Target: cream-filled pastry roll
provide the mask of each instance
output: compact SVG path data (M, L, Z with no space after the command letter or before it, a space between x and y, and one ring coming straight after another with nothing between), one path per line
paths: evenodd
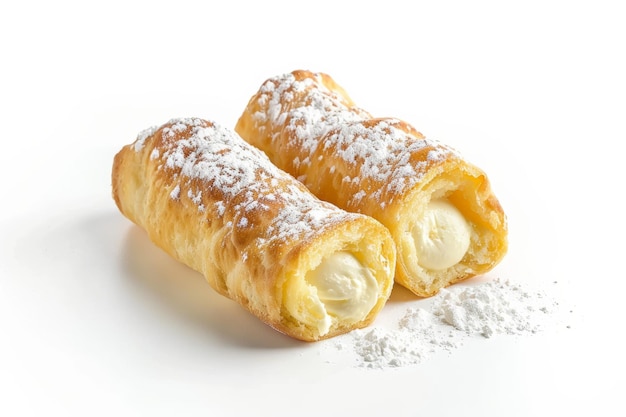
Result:
M197 118L177 119L140 133L134 142L123 147L115 157L112 170L112 190L114 199L121 213L146 231L150 239L172 257L204 275L213 289L238 303L271 327L294 338L306 341L317 341L370 325L389 297L393 284L396 250L388 230L376 220L361 214L347 212L317 198L297 180L271 163L264 154L241 139L236 133L213 122Z
M465 160L456 150L438 141L426 138L407 122L393 118L376 118L353 102L346 92L327 74L299 70L267 79L251 98L234 128L246 141L265 152L275 164L296 177L320 198L349 211L369 215L383 223L391 233L397 248L397 261L395 281L420 296L432 296L444 287L490 270L498 264L507 252L507 227L506 216L491 188L487 175L481 169Z

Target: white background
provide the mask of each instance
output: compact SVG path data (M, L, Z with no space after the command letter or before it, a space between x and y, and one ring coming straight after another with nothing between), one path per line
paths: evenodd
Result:
M625 16L617 1L541 1L401 2L278 1L170 2L76 2L62 1L0 5L0 180L0 416L165 415L398 415L562 415L573 412L592 412L596 415L624 415L624 330L625 250L623 144L626 137ZM510 222L510 251L501 265L482 279L504 278L547 287L572 311L566 327L528 337L483 339L414 367L380 371L359 369L325 357L324 345L298 343L266 327L235 304L213 292L200 275L176 263L153 246L141 232L118 213L110 195L110 170L114 154L141 130L174 117L199 116L233 127L249 98L266 78L299 68L327 72L342 84L360 106L379 116L395 116L407 120L425 134L451 144L488 173ZM382 325L391 311L423 303L399 289L374 325Z

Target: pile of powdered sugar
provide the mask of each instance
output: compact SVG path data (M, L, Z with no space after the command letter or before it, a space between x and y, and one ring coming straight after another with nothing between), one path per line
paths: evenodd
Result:
M441 290L439 294L433 297L428 308L410 306L391 327L370 326L336 338L331 342L331 346L340 351L342 355L354 356L355 366L366 368L396 368L419 364L433 354L442 351L450 352L462 346L468 337L489 338L501 335L531 335L546 329L556 315L559 306L557 301L542 291L528 290L520 284L505 280L495 279L474 285L454 286Z

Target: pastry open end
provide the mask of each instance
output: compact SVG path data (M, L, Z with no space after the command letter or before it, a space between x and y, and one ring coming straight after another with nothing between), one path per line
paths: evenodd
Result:
M457 151L442 143L425 137L407 122L393 118L376 118L354 104L343 89L326 74L306 71L295 71L265 81L260 89L250 100L239 119L235 129L246 141L262 150L280 167L295 176L318 197L349 211L371 216L389 228L397 248L397 264L395 281L420 296L432 296L444 287L490 270L498 264L508 251L506 215L492 190L487 176L482 170L465 160Z
M146 231L151 240L174 258L203 274L213 289L238 303L271 327L296 339L313 342L369 325L384 305L391 292L396 259L395 247L389 232L383 225L368 216L347 212L317 198L297 180L273 165L263 153L246 143L235 133L210 121L197 118L172 120L158 127L147 129L132 143L123 147L114 159L112 174L113 196L120 212Z

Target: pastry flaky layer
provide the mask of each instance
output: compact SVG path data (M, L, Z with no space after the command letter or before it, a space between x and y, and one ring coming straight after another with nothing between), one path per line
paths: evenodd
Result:
M432 296L444 287L490 270L499 263L508 250L506 216L491 188L487 175L476 166L468 162L455 150L438 141L427 138L406 122L392 118L376 118L353 102L346 92L327 74L299 70L267 79L251 98L234 128L247 142L264 151L276 165L293 175L320 198L349 211L369 215L383 223L391 232L397 248L397 266L394 280L419 296Z
M298 181L272 164L264 154L241 139L235 132L202 118L172 119L168 123L141 132L133 143L123 147L115 157L112 170L113 197L121 213L145 230L152 241L174 258L203 274L213 289L243 306L265 323L294 338L306 341L317 341L369 325L386 302L392 289L396 250L389 232L383 225L368 216L347 212L317 198Z

